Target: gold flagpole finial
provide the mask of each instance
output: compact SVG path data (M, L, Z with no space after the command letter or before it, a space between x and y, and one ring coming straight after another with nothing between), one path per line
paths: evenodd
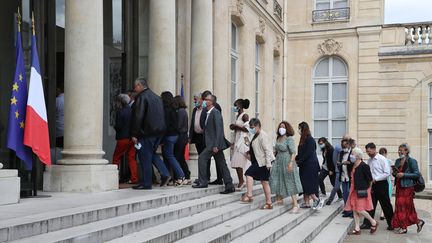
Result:
M32 32L34 36L35 34L35 22L34 17L34 13L32 10Z
M21 19L20 8L18 7L17 19L18 31L19 33L21 30Z

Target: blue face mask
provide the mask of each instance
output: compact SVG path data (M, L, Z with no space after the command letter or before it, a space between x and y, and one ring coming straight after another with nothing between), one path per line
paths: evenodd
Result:
M238 112L239 111L238 107L234 106L232 108L233 113L234 112Z
M256 128L254 127L255 128L250 128L248 129L250 134L253 135L257 134L256 133Z
M354 155L350 155L350 162L354 163L356 161L356 157Z
M199 102L194 102L194 106L197 108L201 107L200 106Z
M203 101L202 104L202 108L206 108L207 106L206 101Z

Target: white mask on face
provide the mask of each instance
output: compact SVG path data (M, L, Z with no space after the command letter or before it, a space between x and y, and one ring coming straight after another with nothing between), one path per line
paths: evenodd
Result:
M349 152L349 148L345 148L342 150L346 153Z
M281 127L280 129L279 127L279 134L283 136L284 135L286 134L286 129Z

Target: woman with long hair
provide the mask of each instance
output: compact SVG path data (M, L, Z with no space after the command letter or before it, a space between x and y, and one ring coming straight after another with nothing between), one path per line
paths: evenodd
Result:
M187 163L185 158L185 154L186 146L188 143L188 117L186 109L187 107L182 96L177 95L174 98L172 103L175 110L176 110L178 122L178 129L179 135L174 147L174 154L182 169L185 176L185 180L181 184L185 185L191 184L190 177L190 171Z
M309 127L307 123L303 121L298 126L299 132L301 136L298 148L298 153L295 159L299 168L300 178L303 190L304 198L304 203L300 204L300 208L311 208L310 203L310 199L313 199L313 209L320 209L322 206L321 200L317 197L318 193L318 184L319 163L316 152L316 144L314 139L311 134Z
M273 154L273 150L268 140L268 135L261 128L261 122L256 118L252 118L249 123L250 128L250 132L253 137L250 143L250 148L249 153L250 157L251 165L245 173L246 177L247 186L247 190L246 194L242 196L241 201L245 203L250 203L253 201L253 197L252 193L253 189L253 179L261 182L264 191L266 202L262 209L273 209L271 198L271 193L269 184L270 170L272 166L272 162L276 159Z
M244 110L249 108L250 102L248 99L239 99L234 102L233 111L238 113L235 123L230 125L230 129L234 131L234 137L233 152L231 160L231 167L236 170L239 181L239 183L236 190L242 190L245 185L244 181L243 170L246 165L248 161L247 155L248 147L245 143L248 135L247 126L248 128L249 117Z
M395 165L393 168L393 175L396 179L396 194L395 211L391 223L397 234L403 234L407 233L407 227L414 224L417 224L417 234L421 231L425 223L424 220L419 219L417 215L414 203L414 195L415 193L414 188L415 182L420 176L420 174L417 161L413 158L409 156L409 152L410 152L408 144L404 143L399 146L398 150L399 158L395 161Z
M297 199L297 194L302 193L302 188L297 165L293 158L296 153L295 141L293 140L294 130L288 122L282 121L278 126L278 128L276 132L277 136L275 147L276 155L276 159L272 167L270 178L270 186L272 194L276 194L276 200L278 204L283 204L283 199L286 197L291 196L293 207L291 213L297 213L299 209Z

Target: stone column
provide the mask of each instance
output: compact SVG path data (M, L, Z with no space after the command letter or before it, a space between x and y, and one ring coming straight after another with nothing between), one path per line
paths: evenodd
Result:
M108 165L108 161L102 158L105 153L102 149L103 125L103 23L103 0L97 0L89 1L85 0L66 0L65 17L65 93L64 111L65 115L64 149L62 153L63 159L58 161L58 165L54 165L44 173L44 190L51 191L91 192L118 189L118 174L116 165Z
M149 52L148 79L150 88L158 95L163 91L169 91L175 94L176 88L176 17L176 4L175 0L150 0L149 19Z
M212 90L213 86L213 0L192 0L192 24L191 47L191 95L206 90Z

